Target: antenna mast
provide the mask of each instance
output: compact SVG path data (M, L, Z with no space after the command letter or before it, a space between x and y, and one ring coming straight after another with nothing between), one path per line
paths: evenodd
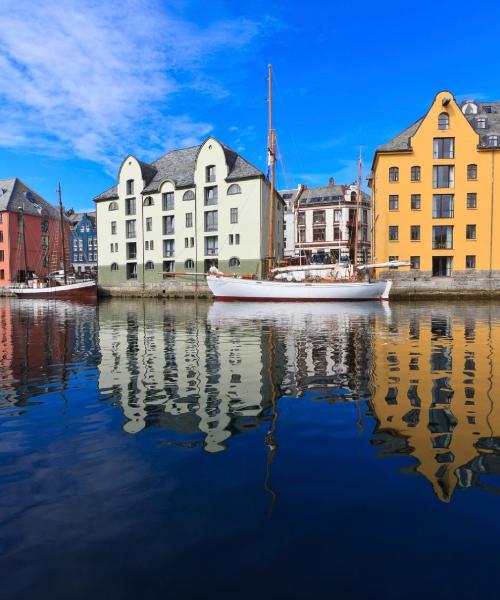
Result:
M64 213L62 201L61 185L59 181L57 192L59 197L60 224L62 239L62 259L64 278L64 284L67 285L66 261L65 241L64 220Z
M270 187L268 211L268 274L273 267L274 249L274 217L275 187L275 164L276 160L275 151L275 132L273 128L272 113L272 66L270 63L268 66L268 161L270 169Z

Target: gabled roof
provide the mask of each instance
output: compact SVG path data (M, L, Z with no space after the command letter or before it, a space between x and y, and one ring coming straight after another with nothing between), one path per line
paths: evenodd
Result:
M177 188L194 186L194 175L197 157L203 143L196 146L170 151L150 164L139 162L143 173L143 177L146 183L143 194L156 192L165 180L171 179ZM247 178L262 177L263 173L226 145L216 140L222 146L228 167L227 181L234 181ZM104 192L95 197L94 200L108 200L118 198L116 184Z
M74 213L67 216L71 224L71 227L76 227L81 221L86 216L91 223L95 228L96 222L96 211L89 211L91 212Z
M0 211L22 212L28 215L43 216L55 219L60 219L59 209L51 205L43 198L38 194L32 190L16 177L9 179L0 179Z

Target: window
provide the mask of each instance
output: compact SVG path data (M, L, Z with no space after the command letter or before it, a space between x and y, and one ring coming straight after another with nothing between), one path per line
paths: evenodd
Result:
M169 215L167 216L163 216L163 235L173 235L175 232L175 219L174 215Z
M412 166L411 169L411 181L416 182L420 181L421 179L421 167L419 166Z
M439 166L433 166L433 188L454 188L454 166L448 165L441 165Z
M205 224L204 222L206 232L217 231L218 227L218 211L206 211L204 217Z
M42 236L41 239L41 243L42 249L47 249L49 244L49 237L47 236ZM3 241L3 235L0 231L0 241Z
M149 196L145 198L143 204L145 206L153 206L154 204L154 199L150 196Z
M127 180L126 183L126 193L127 195L131 195L134 194L134 180Z
M135 238L136 236L136 220L130 220L126 221L126 238Z
M216 205L218 200L218 190L217 186L212 186L214 187L209 187L205 188L204 197L204 202L205 206L214 205Z
M3 232L4 231L0 231L0 242L3 242L4 241Z
M334 236L334 241L341 241L341 231L339 227L334 227L334 232L333 230Z
M234 236L233 234L229 234L229 245L233 245L234 241Z
M321 242L325 241L325 228L315 228L313 231L313 242Z
M412 194L411 197L411 210L420 210L421 208L421 195L419 194Z
M4 269L0 269L0 280L4 280L5 278L5 271Z
M145 221L146 227L146 231L151 232L152 230L152 217L147 217Z
M488 136L488 145L490 146L497 147L498 145L498 136L496 135L492 135Z
M486 118L482 117L478 117L476 120L476 124L478 129L485 129L486 127Z
M216 170L215 166L211 165L213 166L207 166L206 169L206 182L215 182L216 178Z
M466 227L466 239L469 240L475 240L476 238L476 225L474 224L467 224Z
M476 267L476 256L474 255L466 255L466 269L475 269Z
M137 263L127 263L126 268L126 275L127 279L137 279Z
M166 257L171 257L175 256L175 240L171 239L168 239L163 241L163 256Z
M185 242L185 248L189 248L189 237L186 237L184 238Z
M130 242L126 244L126 250L127 260L135 260L137 256L137 246L136 242Z
M82 233L85 232L85 226L83 223L80 228L80 230Z
M395 255L393 255L388 257L389 262L394 262L399 260L399 256ZM394 268L393 266L392 268Z
M229 261L229 267L232 268L236 268L240 267L240 260L236 257L231 257Z
M169 277L168 273L172 273L175 272L175 261L163 261L163 279L167 279Z
M450 159L454 158L454 138L434 138L433 143L433 158L438 159Z
M467 209L476 209L477 207L477 194L475 193L467 193Z
M483 109L485 113L492 113L492 107L490 106L484 106Z
M111 264L111 271L118 271L119 267L118 268L118 263L115 262Z
M335 209L334 212L334 223L338 223L341 221L341 217L342 213L341 209Z
M186 213L185 218L185 227L187 228L191 228L193 225L193 213Z
M136 213L136 202L135 198L127 198L125 202L125 214L128 215L135 215Z
M184 268L187 270L194 270L195 266L195 264L193 260L191 259L187 259L184 264Z
M420 225L411 225L410 228L410 237L411 241L420 241Z
M392 241L398 241L399 237L399 227L397 226L389 226L389 240Z
M398 182L399 180L399 168L397 167L390 167L389 170L389 181L392 182Z
M240 244L240 234L235 234L235 244L238 245Z
M324 209L319 211L313 211L313 225L325 225L326 220L325 217L325 213Z
M432 226L432 249L449 249L453 248L453 226Z
M448 113L442 112L438 117L438 129L441 130L448 130L449 128L449 117Z
M154 241L152 240L145 242L145 250L154 250Z
M299 212L298 215L298 225L301 226L305 226L306 222L306 217L305 212Z
M240 185L236 184L233 184L228 187L227 194L228 195L240 194L241 193L241 189Z
M4 250L0 250L0 261L3 262L4 262L5 258L4 257Z
M468 165L467 166L467 179L470 180L477 180L477 165L475 164L470 164Z
M420 268L420 256L410 256L410 269L417 270L421 269Z
M453 218L454 214L454 196L451 194L434 194L433 197L433 212L432 214L433 218Z
M452 266L452 257L448 256L436 256L432 258L432 276L451 276Z
M113 253L114 251L114 243L111 243L110 246L110 252Z
M172 192L162 193L162 210L164 211L169 210L173 210L174 208L174 193Z
M218 237L216 236L209 236L205 238L205 255L211 256L219 254L218 253Z
M399 206L399 196L397 195L389 195L389 210L398 210Z
M230 211L230 223L233 224L237 224L238 222L238 208L231 208Z
M110 203L108 209L109 211L118 210L119 207L117 202L115 201L114 201Z
M145 270L154 270L155 268L154 262L152 261L147 261L145 264Z
M195 194L193 190L188 190L184 193L183 197L183 201L187 201L194 200L195 198Z
M118 252L118 243L116 243L114 244L115 248L114 251L117 252Z

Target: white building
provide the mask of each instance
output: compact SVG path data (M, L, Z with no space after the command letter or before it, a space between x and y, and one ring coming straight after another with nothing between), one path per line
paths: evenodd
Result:
M356 184L346 185L335 185L332 177L327 186L310 188L300 184L296 190L281 190L280 194L286 204L285 221L285 255L290 257L302 255L314 260L313 255L327 255L334 263L342 256L353 257L357 188ZM359 261L368 260L370 256L371 234L371 204L369 195L362 191L359 216L358 239Z
M265 175L235 152L214 138L210 136L202 145L171 151L149 165L130 155L126 157L120 168L116 185L96 197L98 237L98 271L100 285L115 284L160 283L164 272L206 272L212 264L227 272L260 274L265 267L268 250L268 207L270 184ZM283 218L284 208L282 200L276 195L274 215L274 257L278 260L283 256Z

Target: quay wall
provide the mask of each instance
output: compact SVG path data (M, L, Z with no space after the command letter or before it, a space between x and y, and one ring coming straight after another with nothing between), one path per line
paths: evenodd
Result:
M442 277L433 276L431 271L400 271L395 269L379 273L379 278L385 280L392 280L393 284L390 295L391 300L404 299L411 299L434 300L451 298L456 299L500 297L500 270L486 271L456 271L450 276Z
M176 278L158 283L139 283L135 282L119 283L108 285L99 285L98 290L99 296L106 297L133 297L176 298L212 298L212 295L205 281L198 282L182 280Z

